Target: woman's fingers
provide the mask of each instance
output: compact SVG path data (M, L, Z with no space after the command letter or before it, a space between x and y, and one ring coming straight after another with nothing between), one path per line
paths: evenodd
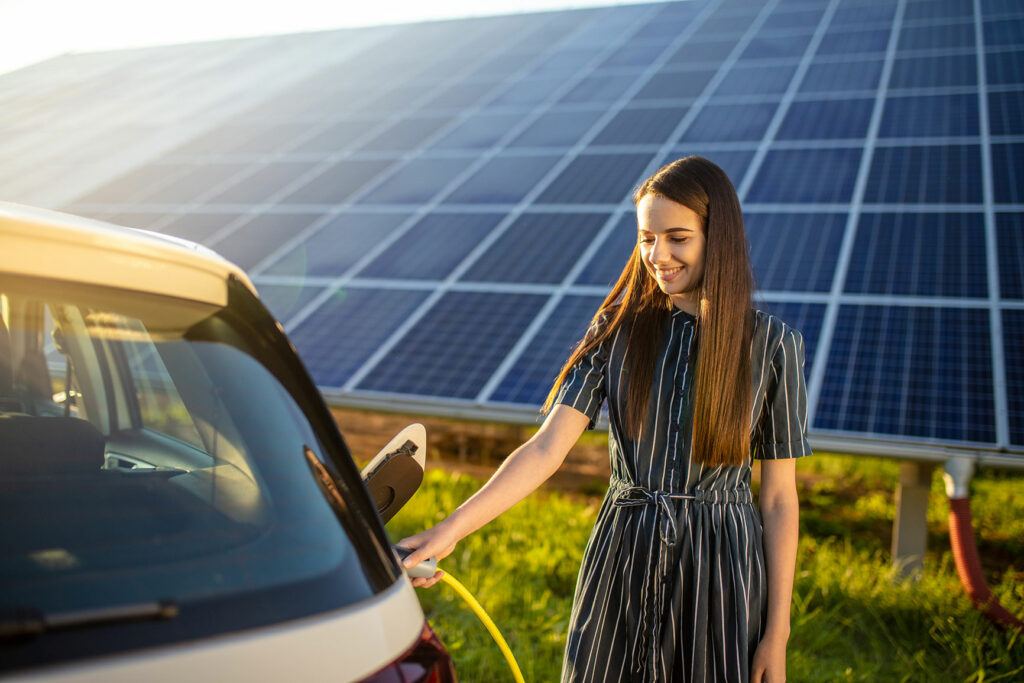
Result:
M431 578L413 578L411 581L413 586L419 588L428 588L436 584L445 573L439 569Z

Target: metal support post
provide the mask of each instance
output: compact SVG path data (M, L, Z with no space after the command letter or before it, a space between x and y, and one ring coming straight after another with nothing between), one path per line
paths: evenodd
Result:
M909 462L905 461L900 463L899 482L896 493L896 513L894 523L891 551L893 564L903 577L919 575L923 568L924 557L927 546L927 527L926 518L928 499L934 464L920 461Z

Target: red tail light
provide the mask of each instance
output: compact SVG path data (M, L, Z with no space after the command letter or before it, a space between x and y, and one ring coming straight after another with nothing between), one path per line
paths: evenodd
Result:
M457 683L457 678L451 657L429 625L425 624L418 642L396 661L383 669L360 681L360 683Z

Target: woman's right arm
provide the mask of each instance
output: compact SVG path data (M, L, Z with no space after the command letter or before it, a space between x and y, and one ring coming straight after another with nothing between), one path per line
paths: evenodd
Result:
M562 404L556 404L537 433L508 457L483 487L461 505L446 519L434 527L399 541L398 545L414 549L404 562L406 568L430 557L443 558L450 554L458 541L488 523L534 491L559 468L572 446L589 424L589 418L580 411ZM444 572L438 571L431 579L413 578L413 586L429 587L438 581Z

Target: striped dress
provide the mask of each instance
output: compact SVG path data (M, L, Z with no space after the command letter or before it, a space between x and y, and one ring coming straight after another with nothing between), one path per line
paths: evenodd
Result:
M762 539L762 521L750 491L751 460L741 466L706 467L690 460L692 406L686 399L692 381L695 317L675 307L664 319L664 335L652 384L649 414L638 441L627 438L621 422L625 413L626 388L623 377L626 336L622 331L582 359L566 378L556 400L589 416L592 429L604 402L608 400L611 482L584 553L576 587L562 672L562 682L673 681L677 682L748 681L751 661L766 621L768 588ZM802 334L770 314L756 310L751 352L753 396L751 419L751 454L762 459L793 458L811 454L806 438L806 387L803 373L804 351Z

